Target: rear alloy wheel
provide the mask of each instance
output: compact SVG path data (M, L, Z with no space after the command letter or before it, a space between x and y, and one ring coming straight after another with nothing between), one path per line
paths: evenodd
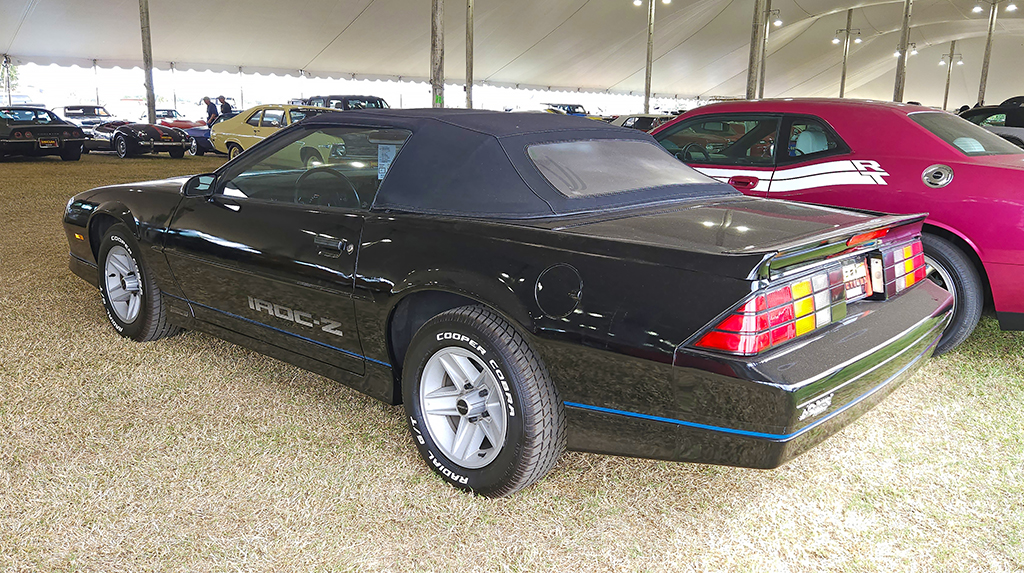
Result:
M947 352L962 343L973 331L981 316L984 299L982 283L972 262L962 251L949 241L935 235L923 234L923 239L926 270L926 276L939 286L949 291L954 297L953 317L944 332L935 350L936 355Z
M193 156L201 156L205 154L205 150L199 147L196 139L193 139L190 145L189 152Z
M509 495L538 481L553 468L565 446L565 424L564 407L543 364L524 337L509 322L482 306L467 306L443 312L426 322L414 336L405 358L403 373L403 398L412 434L422 456L430 467L455 487L490 497Z
M243 152L242 148L236 144L232 143L228 145L228 153L229 159L233 159Z
M115 150L119 158L128 158L133 152L132 145L124 135L116 135L114 143Z
M109 228L101 244L98 259L99 282L102 300L110 323L120 335L140 342L154 340L175 334L179 329L168 322L161 292L152 277L138 257L139 247L135 238L125 225L118 223Z

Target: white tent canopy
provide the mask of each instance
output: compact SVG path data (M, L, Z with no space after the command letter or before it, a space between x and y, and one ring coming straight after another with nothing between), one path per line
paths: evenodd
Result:
M423 0L333 0L282 2L275 0L151 0L152 49L156 68L188 69L297 75L302 71L315 77L425 80L428 74L430 45L430 2ZM647 8L634 6L631 0L475 0L475 77L478 84L643 93ZM771 30L765 96L836 96L838 92L842 48L830 43L837 29L845 28L847 8L854 8L853 26L860 29L863 42L852 47L847 88L849 97L891 99L903 0L773 0L786 25ZM670 4L657 3L652 90L658 95L688 97L741 96L745 89L753 0L675 0ZM131 0L4 0L0 28L0 54L9 54L15 64L30 63L110 67L140 66L142 57L138 2ZM966 65L954 68L951 104L975 102L987 28L987 12L972 13L976 0L915 0L911 37L920 53L909 61L906 99L941 105L946 70L937 65L954 38ZM1023 91L1018 79L1024 29L1024 12L1005 12L1001 5L986 100L993 103ZM465 1L445 1L446 80L459 83L464 77Z

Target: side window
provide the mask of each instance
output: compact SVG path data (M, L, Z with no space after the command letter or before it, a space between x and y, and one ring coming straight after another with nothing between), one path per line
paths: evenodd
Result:
M979 125L984 126L995 126L1002 127L1006 125L1006 113L998 113L989 116L982 120Z
M663 147L682 161L691 164L770 166L774 164L775 141L780 120L779 116L723 116L707 115L695 117L677 124L657 134L656 138Z
M322 107L325 101L321 98L316 98L309 101L309 105L313 106Z
M845 151L846 147L831 128L827 127L822 121L810 118L795 118L788 122L788 140L784 156L780 161L801 161L807 159Z
M262 111L258 111L249 118L246 123L251 126L258 127L260 123L260 118L262 114Z
M290 138L281 140L274 147L254 148L257 153L250 160L224 173L222 194L229 196L298 204L357 209L370 209L380 184L411 132L406 130L334 127L320 127L295 131Z
M260 123L260 127L268 127L277 128L282 127L282 123L284 114L284 111L280 109L268 109L263 112L263 117Z

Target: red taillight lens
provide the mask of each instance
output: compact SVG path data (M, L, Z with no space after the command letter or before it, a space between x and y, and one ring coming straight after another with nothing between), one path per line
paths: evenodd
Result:
M18 138L18 139L22 138L23 134L19 131L15 131L13 134L14 138Z
M775 287L763 294L757 293L700 338L696 343L696 347L746 355L755 354L827 325L845 317L845 303L842 271L829 269L780 287Z
M883 237L887 234L889 229L887 228L856 235L847 241L847 245L851 246L867 242L879 238Z
M24 137L27 138L32 138L33 136L31 132L27 130L25 131L24 132Z

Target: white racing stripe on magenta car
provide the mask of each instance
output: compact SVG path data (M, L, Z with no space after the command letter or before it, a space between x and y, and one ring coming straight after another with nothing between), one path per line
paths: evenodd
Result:
M722 183L729 183L730 178L736 176L745 176L757 178L758 182L756 186L751 189L752 191L767 192L769 189L769 184L772 174L770 170L761 171L740 169L710 168L691 166L697 171L705 175L713 178Z
M790 192L828 186L847 185L887 185L885 178L890 175L874 160L838 160L799 167L778 169L774 172L743 169L693 167L698 171L719 181L727 183L731 177L738 176L757 177L759 181L752 191Z
M770 193L804 190L828 186L849 185L877 185L873 177L854 171L852 172L842 172L826 173L790 179L773 179L770 186Z

